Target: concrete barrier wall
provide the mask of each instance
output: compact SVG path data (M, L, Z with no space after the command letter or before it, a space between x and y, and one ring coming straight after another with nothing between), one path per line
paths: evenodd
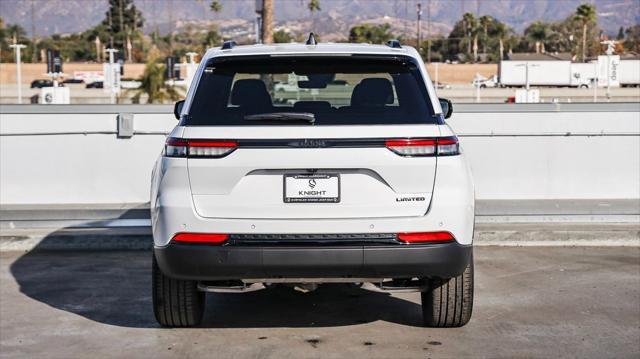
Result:
M459 135L464 150L470 160L475 179L477 199L484 200L607 199L640 199L640 103L617 104L545 104L515 105L477 104L455 105L454 115L448 122ZM132 204L148 202L151 168L163 145L165 135L176 123L171 113L171 106L136 105L14 106L0 106L0 205ZM119 113L134 113L134 136L130 138L117 138L117 117Z

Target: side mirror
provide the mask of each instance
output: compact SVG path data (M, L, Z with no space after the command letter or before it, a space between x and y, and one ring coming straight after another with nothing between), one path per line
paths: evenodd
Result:
M446 119L450 118L453 112L453 107L452 102L448 99L443 98L439 98L439 100L445 119Z
M186 100L179 100L181 101L177 101L174 106L174 115L177 120L179 120L185 101Z

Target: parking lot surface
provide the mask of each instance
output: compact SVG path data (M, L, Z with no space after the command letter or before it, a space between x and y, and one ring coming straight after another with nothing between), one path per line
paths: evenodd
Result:
M392 294L369 292L352 285L326 285L313 292L303 294L285 286L244 294L210 294L207 299L206 318L201 327L185 329L161 329L155 322L151 308L150 274L151 254L147 251L34 251L26 253L6 252L0 254L0 357L42 357L61 358L112 357L148 358L179 357L254 358L438 358L442 357L517 358L579 357L584 358L636 358L640 356L640 247L481 247L475 249L476 273L475 307L471 322L465 328L449 329L422 328L418 293Z

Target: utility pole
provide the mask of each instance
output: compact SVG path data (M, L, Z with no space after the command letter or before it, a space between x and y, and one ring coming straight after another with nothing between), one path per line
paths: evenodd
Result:
M431 0L428 0L427 7L427 17L428 21L427 32L427 44L428 42L427 49L427 62L431 64L431 39L432 35L431 30Z
M262 27L262 44L269 44L273 43L273 0L263 0Z
M113 48L113 21L111 13L111 9L109 9L107 14L108 14L109 33L110 37L109 42L110 40L110 48Z
M422 8L421 3L418 3L417 6L417 48L418 52L420 52L421 44L421 22Z
M18 89L18 104L22 104L22 89L21 66L21 49L26 47L26 45L15 43L9 46L14 49L15 53L16 65L16 74Z
M256 44L260 44L262 43L263 21L263 13L264 5L263 0L256 0L255 3L255 11L256 15L255 22L255 37Z
M31 25L32 47L32 56L31 60L32 64L37 62L36 40L35 19L34 8L34 0L31 0Z

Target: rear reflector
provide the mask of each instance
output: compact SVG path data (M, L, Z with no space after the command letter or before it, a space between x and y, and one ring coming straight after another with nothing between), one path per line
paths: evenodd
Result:
M192 157L215 158L223 157L234 151L238 147L237 142L233 141L192 140L175 138L168 138L165 145L165 156L170 157Z
M214 244L217 245L221 244L229 238L229 234L221 234L199 233L178 233L172 238L172 242L191 243Z
M430 156L443 155L441 156L455 155L459 155L459 146L457 137L452 136L450 137L445 137L429 139L397 139L385 141L385 146L392 151L399 155L408 157L415 156Z
M451 233L443 231L440 232L428 232L406 233L399 233L397 236L398 240L409 244L416 243L442 242L444 242L456 240Z

